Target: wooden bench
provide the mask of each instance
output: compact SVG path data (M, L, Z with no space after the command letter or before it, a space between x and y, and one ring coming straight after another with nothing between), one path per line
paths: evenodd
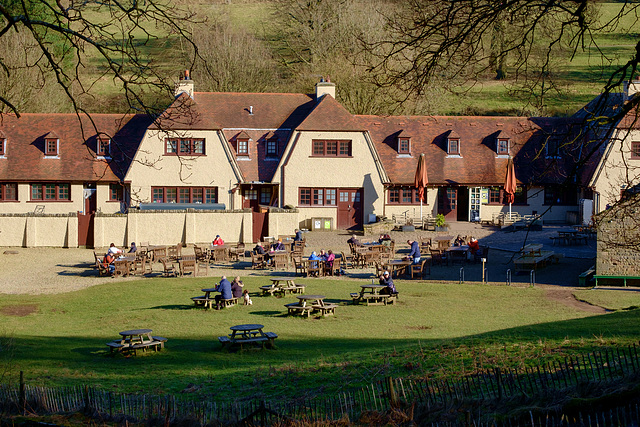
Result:
M551 251L540 251L537 255L526 254L522 255L518 258L514 260L515 271L518 272L518 271L535 270L540 266L545 266L548 262L554 258L555 253Z
M266 295L273 296L275 292L277 292L278 289L273 285L265 285L260 287L261 291L262 289L262 295L264 296Z
M358 304L360 301L360 293L350 293L350 296L352 299L353 304Z
M119 341L111 341L113 342L108 342L106 345L110 348L110 352L113 353L114 350L120 352L125 346Z
M199 296L193 297L191 298L194 303L196 307L202 306L206 308L212 308L212 306L215 301L213 298L207 298L203 295L204 296Z
M222 308L231 307L237 305L238 303L239 298L235 297L234 297L230 299L220 299Z
M297 284L294 286L278 287L272 291L272 294L281 294L281 296L283 296L288 292L291 294L297 294L295 293L303 294L306 286Z
M335 304L326 304L322 305L313 305L312 307L314 311L318 311L324 317L328 315L334 315L335 313L335 308L339 305Z
M160 342L160 348L163 349L164 349L164 343L169 339L162 337L156 336L152 336L152 339L156 341Z
M278 337L276 333L272 332L266 332L264 336L257 336L250 338L245 339L233 340L228 336L219 336L218 339L221 344L223 348L228 347L235 345L239 346L242 351L243 345L260 343L264 347L265 342L269 348L275 347L274 340Z
M286 306L288 310L288 315L299 314L305 315L309 318L311 311L313 311L313 307L310 305L306 306L302 306L297 303L288 303L290 304L285 304L285 308Z

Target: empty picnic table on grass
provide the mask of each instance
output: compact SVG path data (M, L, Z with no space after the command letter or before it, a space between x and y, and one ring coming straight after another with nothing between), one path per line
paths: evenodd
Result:
M230 348L236 346L240 347L241 350L244 345L259 346L263 348L265 343L271 348L274 346L274 341L277 337L277 334L272 332L263 332L264 325L259 324L243 324L230 327L232 333L227 336L222 336L218 337L219 342L221 343L223 348L228 347Z
M325 296L321 295L297 295L298 303L293 303L285 304L288 310L289 315L297 314L306 315L308 318L312 312L319 312L322 316L333 315L337 304L325 304L324 302Z
M145 351L149 348L153 348L154 352L164 348L164 344L167 340L166 338L154 336L151 335L152 331L151 329L136 329L119 332L121 339L112 341L106 344L110 348L110 352L124 352L133 351L135 355L138 349Z
M287 292L292 293L302 293L305 289L305 285L295 283L294 278L290 277L271 277L272 285L266 285L259 287L262 291L263 295L273 295L279 293L283 295Z
M388 286L382 285L378 285L371 283L373 284L360 285L361 289L360 293L350 293L354 304L365 303L367 306L372 305L381 305L394 304L397 297L396 295L384 294L379 293Z

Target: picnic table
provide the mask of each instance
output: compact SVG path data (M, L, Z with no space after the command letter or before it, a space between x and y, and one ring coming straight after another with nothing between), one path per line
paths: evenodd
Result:
M554 259L556 259L553 251L546 251L542 250L543 244L528 244L521 249L519 257L514 260L515 272L522 271L535 270L539 267L543 267L545 266Z
M366 303L367 306L372 305L386 305L395 303L396 297L395 295L385 294L381 294L382 289L386 288L388 286L371 283L371 284L360 285L361 289L360 293L351 293L350 295L354 304L358 304L362 302Z
M392 275L396 274L396 277L401 272L407 273L406 269L411 267L412 261L408 260L391 260L383 264L384 270L389 271L392 277L395 277Z
M191 298L194 303L196 307L202 306L206 309L212 308L215 303L215 296L211 296L211 292L216 292L216 288L204 288L200 290L205 293L204 295ZM223 308L232 306L238 304L238 298L233 297L230 299L221 299L221 304Z
M106 344L110 349L110 352L124 352L133 351L135 355L138 349L145 351L149 348L153 348L154 352L164 348L164 343L168 340L162 337L152 336L152 329L136 329L119 332L121 338L110 342Z
M297 314L306 315L308 318L312 312L320 312L322 316L333 315L337 304L325 304L324 300L326 297L322 295L299 295L295 297L300 301L296 303L285 304L288 310L288 315Z
M265 285L260 287L264 295L273 295L277 293L284 295L288 292L293 294L294 293L300 293L304 292L305 285L295 283L294 278L290 277L271 277L271 285Z
M572 228L570 229L563 229L557 231L558 236L552 236L551 238L554 245L558 241L567 245L587 243L588 235L580 233L576 228Z
M445 250L447 251L448 258L451 262L460 261L464 264L467 260L470 249L468 245L462 245L460 246L451 246Z
M264 348L265 342L271 349L274 345L274 341L277 337L277 334L270 332L263 332L264 325L258 324L243 324L230 327L232 333L227 336L222 336L218 337L219 342L221 343L223 348L239 346L242 351L243 345L258 345Z

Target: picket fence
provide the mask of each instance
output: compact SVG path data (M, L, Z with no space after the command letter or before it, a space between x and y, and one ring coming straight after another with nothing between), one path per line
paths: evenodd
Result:
M640 361L636 344L621 348L606 348L589 354L567 357L562 362L554 361L540 367L519 369L496 368L454 379L415 380L389 377L356 390L342 392L329 397L240 401L221 401L203 398L196 400L186 395L148 395L116 393L86 386L72 387L43 387L26 384L21 380L18 386L0 385L0 410L4 413L24 413L43 414L81 412L105 420L133 422L162 421L165 425L177 421L200 425L223 423L237 424L270 425L279 420L317 421L344 419L356 420L364 413L370 411L383 412L393 408L405 408L413 402L425 409L447 407L463 400L481 399L486 401L549 395L575 386L597 383L605 383L636 376L640 373ZM571 414L531 414L525 425L567 426L572 425L599 426L640 424L639 406L628 405L602 412ZM483 425L497 425L488 414L468 414L464 424ZM500 425L520 425L521 420L515 421L503 420ZM441 426L458 425L453 422L435 424Z

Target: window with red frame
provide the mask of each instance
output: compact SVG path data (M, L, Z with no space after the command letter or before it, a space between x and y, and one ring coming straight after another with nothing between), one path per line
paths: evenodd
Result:
M66 183L49 183L45 184L39 183L33 183L31 186L31 200L44 201L70 201L70 184Z
M171 139L167 139L165 143L165 155L181 155L198 156L205 155L205 139L184 138L178 139L173 138Z
M152 203L217 203L218 198L217 187L152 187Z
M351 153L352 141L348 140L313 140L312 145L312 156L319 157L350 157Z
M110 139L100 138L97 140L98 148L98 152L97 152L99 156L109 156L110 153L109 149Z
M409 186L398 186L394 187L390 187L388 190L388 204L419 204L420 202L419 195L417 189L413 187Z
M122 185L118 184L109 184L109 201L118 202L120 202L124 200L124 193Z
M498 139L497 142L497 154L500 155L508 155L509 153L509 139Z
M0 201L17 201L17 183L2 183L0 186Z
M53 138L49 138L45 139L45 155L50 156L56 156L58 153L58 140Z
M459 155L460 153L460 140L456 138L450 138L452 139L448 139L448 154L453 155Z
M502 196L502 192L503 190L499 187L490 187L489 190L489 203L492 204L502 204L503 197Z
M640 159L640 141L634 141L632 142L631 143L631 159Z
M6 151L6 140L7 139L3 138L1 139L0 140L0 156L4 156Z
M299 188L299 205L304 206L336 206L336 201L337 193L335 188L331 188L327 189L323 188Z
M410 154L411 150L410 149L410 139L406 138L399 138L398 143L398 153L403 154Z
M249 154L249 150L248 145L249 147L249 141L246 139L238 139L236 140L237 146L237 155L242 156L248 156Z

